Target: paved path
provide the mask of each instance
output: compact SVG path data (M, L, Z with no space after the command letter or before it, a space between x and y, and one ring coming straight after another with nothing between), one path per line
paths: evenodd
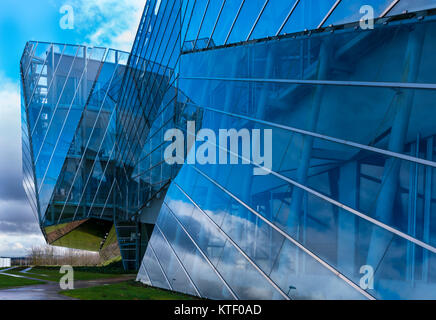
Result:
M46 284L37 285L1 290L0 291L0 300L76 300L73 298L65 296L58 293L60 290L59 283L51 281L43 280L49 282ZM122 282L135 279L135 275L122 275L122 276L115 278L92 280L79 280L74 282L74 289L82 288L86 288L101 285Z
M6 271L12 270L19 267L12 267L6 269L0 270L0 275L3 275L18 278L22 278L31 280L44 281L49 281L47 280L43 280L36 278L34 278L24 275L11 274ZM26 270L28 269L20 271L19 271L20 273L29 274L40 275L38 274L32 273L28 273ZM47 275L43 275L41 276L45 276Z
M33 267L29 267L25 269L24 269L18 272L26 274L35 275L46 277L48 276L48 275L37 273L33 273L29 272L33 269Z
M12 270L19 267L16 266L14 267L10 267L5 269L1 269L0 272L0 273L4 273L6 271Z

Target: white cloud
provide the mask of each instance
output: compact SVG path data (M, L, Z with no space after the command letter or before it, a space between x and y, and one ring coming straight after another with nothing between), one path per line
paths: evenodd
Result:
M20 92L20 81L12 81L0 74L0 202L0 255L21 255L26 253L26 249L34 245L43 244L44 240L37 228L35 220L27 200L23 199L23 191L21 186L22 176ZM71 0L67 3L73 7L75 18L75 27L79 34L84 35L84 41L91 46L109 47L127 51L131 49L146 1L142 0L96 0L92 1L86 0Z
M146 1L144 0L96 0L92 1L86 0L73 0L72 3L75 10L75 27L79 30L87 33L86 40L89 45L110 47L116 49L130 51L133 43L140 20Z
M0 161L0 256L14 256L26 254L26 248L30 248L32 245L44 243L43 235L39 232L36 220L26 199L23 199L24 192L21 186L22 177L21 158L21 122L20 99L20 87L18 81L14 82L0 75L0 148L1 152Z
M9 135L6 136L2 134L0 136L0 144L2 152L4 152L3 147L10 148L10 138L11 138L10 134L13 134L13 138L17 138L20 139L20 90L18 82L13 82L6 78L0 75L0 101L1 105L0 122L0 128L5 132L9 132ZM12 140L16 141L17 139Z
M28 254L28 250L34 246L39 246L44 244L45 242L42 236L36 235L30 235L26 236L18 235L10 235L0 234L0 256L24 256Z
M32 211L32 210L27 201L24 199L19 201L15 200L0 200L0 233L12 233L16 234L18 233L31 234L29 233L40 234L37 222L37 218Z
M23 197L24 193L21 186L22 177L20 87L19 81L12 81L0 74L0 148L1 152L0 161L0 255L22 255L26 253L26 249L34 245L43 244L44 240L37 227L36 222L29 205ZM84 35L84 41L91 46L104 46L127 51L131 49L146 1L142 0L96 0L92 1L86 0L70 0L69 4L74 8L75 22L75 27L80 34Z
M20 101L20 90L18 81L14 82L4 77L0 73L0 148L1 152L0 161L0 199L9 198L18 199L22 198L23 194L21 183L22 179L21 156L21 124Z

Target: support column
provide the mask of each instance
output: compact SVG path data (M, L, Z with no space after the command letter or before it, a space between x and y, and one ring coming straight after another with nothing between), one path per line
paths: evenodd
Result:
M291 236L297 236L299 220L301 209L304 191L297 187L293 187L289 216L283 218L281 222L286 224L289 232ZM297 172L296 179L299 184L306 184L314 140L313 136L305 136L304 139L299 166ZM315 87L311 111L308 118L308 122L306 130L315 132L317 128L319 115L322 103L322 100L325 88L324 86L320 85ZM322 42L320 50L320 57L318 66L317 79L325 79L327 72L329 68L330 52L325 42Z
M433 173L433 168L428 165L425 169L425 180L424 203L424 207L423 230L423 241L426 243L430 243L430 229L431 215L432 203L431 205L432 197ZM429 252L423 248L422 279L424 282L428 282L429 264ZM427 138L426 154L426 158L431 161L433 160L433 155L434 137Z
M390 158L385 163L383 179L376 207L375 218L387 224L392 224L394 219L394 211L393 211L399 180L401 160L394 158ZM392 127L388 150L400 153L404 153L404 148L407 136L409 120L414 98L414 91L409 89L399 93L397 104L397 110ZM422 25L417 25L410 31L405 63L405 68L402 81L412 83L416 82L418 75L422 53L422 49L425 32ZM375 227L371 237L368 253L367 264L376 269L380 262L393 236L391 233L379 227Z
M139 220L139 215L135 218L136 226L135 224L136 237L135 242L136 240L135 257L135 270L139 270L141 262L141 258L142 258L140 253L141 247L141 240L142 236L141 231L141 224Z
M339 209L338 216L338 231L337 254L337 265L339 270L343 273L349 275L354 275L357 269L355 261L356 239L357 233L356 216L343 209ZM339 202L343 203L353 208L358 208L359 188L359 165L357 161L347 163L340 167L340 174L338 183L339 195Z
M414 237L416 236L417 205L418 197L418 165L415 163L410 163L409 176L409 193L408 216L408 228L407 230L408 234ZM415 277L415 259L416 255L415 244L408 242L407 245L407 271L406 275L407 279L413 282ZM419 134L416 141L411 147L411 155L419 158L420 140Z

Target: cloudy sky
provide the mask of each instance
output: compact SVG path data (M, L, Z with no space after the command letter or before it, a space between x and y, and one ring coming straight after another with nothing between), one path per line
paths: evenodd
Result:
M21 185L22 174L21 169L20 97L19 70L19 63L23 48L28 40L91 45L109 47L129 51L133 42L142 12L146 0L36 0L0 0L0 7L0 256L18 256L25 255L28 249L33 245L43 244L44 240L28 203ZM67 4L74 10L74 29L61 29L60 24L63 15L60 9Z

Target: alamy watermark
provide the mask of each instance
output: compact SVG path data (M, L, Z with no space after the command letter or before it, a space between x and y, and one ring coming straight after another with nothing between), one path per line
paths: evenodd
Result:
M59 13L63 15L62 16L59 22L59 25L61 29L66 30L70 30L74 29L74 10L72 6L70 5L63 5L60 9Z
M239 130L233 129L219 129L218 138L214 130L203 128L196 133L196 125L195 121L187 121L187 137L182 130L175 128L167 130L164 136L164 140L171 143L166 148L164 154L165 162L170 165L187 163L188 164L202 164L220 165L235 164L254 165L253 172L254 175L267 175L271 172L272 166L272 129L248 129L244 128ZM184 153L187 149L187 155Z
M62 290L73 290L74 288L74 270L72 266L68 265L64 265L63 267L62 265L59 272L62 274L66 274L60 278L59 285Z
M368 5L363 5L360 9L360 14L364 15L360 18L359 24L361 29L365 30L370 29L370 30L374 29L375 10L372 6Z
M362 265L359 271L361 275L362 273L363 275L360 279L360 284L359 282L360 287L364 290L366 290L370 289L370 290L374 289L374 269L372 266L368 265Z

